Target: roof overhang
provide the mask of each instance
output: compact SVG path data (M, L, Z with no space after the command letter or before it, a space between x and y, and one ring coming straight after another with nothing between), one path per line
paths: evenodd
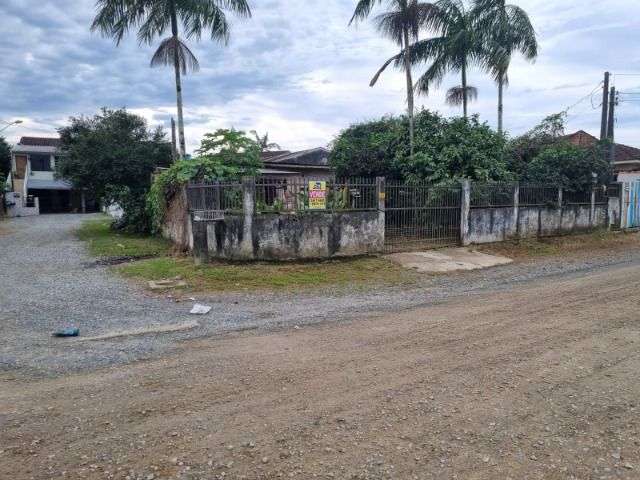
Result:
M35 153L42 153L55 154L59 151L56 147L48 146L34 146L24 145L17 144L12 149L12 153L24 154Z
M67 191L72 189L72 185L68 182L63 180L53 180L35 179L29 178L27 181L27 189L44 190L65 190Z

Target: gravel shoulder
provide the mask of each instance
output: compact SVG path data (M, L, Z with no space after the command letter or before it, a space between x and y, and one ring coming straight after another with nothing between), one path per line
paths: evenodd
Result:
M542 278L572 278L622 265L640 265L640 249L622 249L575 254L567 257L548 257L480 271L459 273L442 276L426 276L416 286L363 289L343 288L312 293L236 293L196 298L200 302L213 305L213 313L197 318L199 326L194 329L171 333L141 335L94 342L53 339L51 333L62 326L77 325L83 336L96 337L115 332L183 324L195 319L187 313L193 304L150 294L114 274L108 267L96 266L73 231L90 216L72 215L44 215L39 217L13 219L3 223L5 233L0 238L0 284L8 286L0 290L0 334L4 340L0 347L0 376L53 376L153 358L178 350L183 340L249 329L270 330L327 321L344 321L367 314L372 315L436 304L447 298L521 288L529 282Z

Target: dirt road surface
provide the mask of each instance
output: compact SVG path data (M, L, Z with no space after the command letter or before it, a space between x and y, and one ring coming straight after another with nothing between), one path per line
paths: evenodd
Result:
M539 280L503 291L455 296L432 306L395 313L364 314L357 320L273 331L251 331L183 342L179 351L163 358L53 379L18 379L3 373L0 382L0 479L265 479L278 478L393 479L640 479L640 349L640 268L618 266L576 277Z

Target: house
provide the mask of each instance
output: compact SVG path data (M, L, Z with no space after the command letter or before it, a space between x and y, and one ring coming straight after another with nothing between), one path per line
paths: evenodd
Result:
M329 151L324 148L321 147L295 152L283 150L275 151L267 151L262 153L262 159L264 167L260 172L264 176L274 178L288 178L293 177L311 180L328 180L334 177L333 170L328 161Z
M94 202L89 202L82 191L74 190L69 182L55 178L54 173L56 160L62 155L60 151L60 139L47 137L22 137L17 145L13 147L11 157L11 172L7 180L8 192L6 196L6 202L10 216L20 216L35 215L43 213L62 213L94 211L95 207Z
M614 172L617 181L622 182L636 181L640 180L640 149L626 145L614 143L614 165L613 163ZM571 144L582 147L590 147L595 145L599 140L594 136L582 130L563 137Z

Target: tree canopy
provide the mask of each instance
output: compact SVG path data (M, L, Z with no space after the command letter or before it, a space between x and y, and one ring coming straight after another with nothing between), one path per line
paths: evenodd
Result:
M0 175L4 175L5 179L11 170L11 150L10 146L6 141L4 137L0 137Z
M510 177L506 162L502 160L505 142L504 137L498 134L475 116L469 119L459 118L446 119L433 112L423 110L415 116L415 153L412 159L408 146L408 120L406 116L388 116L381 119L352 125L339 134L333 143L330 160L338 176L381 176L412 181L424 180L436 183L441 183L463 178L468 178L480 181L503 180Z
M151 175L158 166L169 166L172 160L171 147L165 138L165 134L161 128L150 129L145 119L124 109L112 110L104 108L101 112L92 117L72 117L68 126L59 129L63 153L56 163L56 174L71 182L75 188L84 189L97 198L107 203L116 202L125 210L121 226L140 231L147 230L149 225L144 212L145 196L151 184Z

